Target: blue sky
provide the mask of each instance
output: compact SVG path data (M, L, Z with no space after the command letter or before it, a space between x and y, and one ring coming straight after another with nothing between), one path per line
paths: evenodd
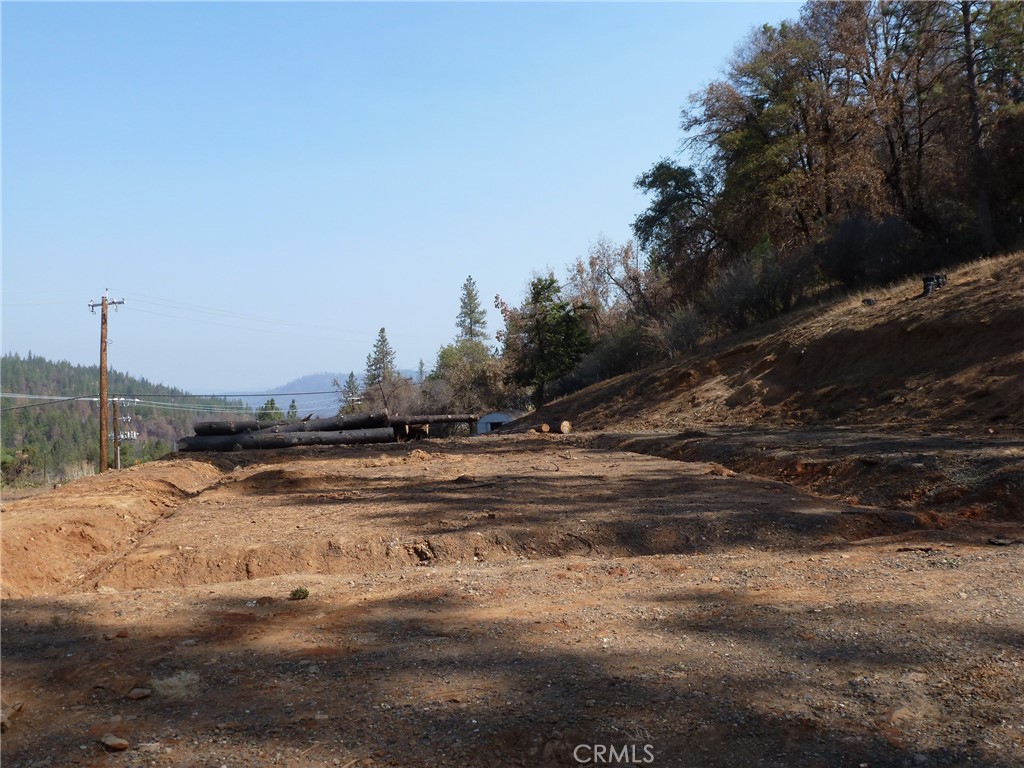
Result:
M319 371L361 371L380 327L385 327L401 367L414 368L453 339L461 285L472 274L489 312L489 331L500 328L493 295L518 304L531 274L553 269L558 277L601 236L623 243L646 201L632 186L636 177L664 156L680 159L680 113L689 95L720 75L732 52L754 26L797 17L798 3L452 3L2 3L3 151L3 350L92 365L98 358L99 321L85 306L105 292L127 303L111 316L109 366L157 382L206 393L264 389Z

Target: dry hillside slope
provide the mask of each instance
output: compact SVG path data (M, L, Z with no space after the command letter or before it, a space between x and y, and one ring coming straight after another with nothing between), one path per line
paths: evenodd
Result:
M947 286L924 298L919 279L845 298L823 309L812 308L713 345L674 363L609 380L551 404L523 422L525 426L569 418L577 429L631 431L688 429L693 427L750 425L775 426L841 425L901 430L916 427L978 433L1024 429L1024 252L971 264L950 273Z

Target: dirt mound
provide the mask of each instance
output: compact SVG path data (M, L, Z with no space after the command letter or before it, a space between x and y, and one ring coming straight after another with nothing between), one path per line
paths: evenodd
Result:
M462 441L431 452L399 446L376 449L283 451L250 455L220 467L202 461L172 459L79 483L77 487L11 504L5 512L4 588L6 596L98 590L113 591L205 585L299 573L335 574L389 572L414 567L588 555L609 557L690 554L750 543L760 548L805 547L912 529L920 524L913 515L875 510L859 511L847 505L791 495L784 486L736 476L718 465L697 462L680 465L620 453L615 460L550 439L521 437L508 441ZM764 509L741 526L734 523L736 504Z
M85 581L88 571L98 559L115 558L142 539L157 521L174 513L182 501L198 493L220 478L221 472L205 461L175 459L150 463L119 472L76 480L49 492L13 502L5 502L2 509L2 593L4 597L15 595L64 592Z
M714 425L812 426L837 424L900 430L919 428L1004 433L1024 430L1024 253L976 263L951 273L947 285L926 298L921 295L920 280L870 293L874 303L864 304L865 294L840 300L825 309L808 309L770 325L722 341L670 365L619 377L559 400L514 425L522 428L569 419L577 429L626 431L675 430Z

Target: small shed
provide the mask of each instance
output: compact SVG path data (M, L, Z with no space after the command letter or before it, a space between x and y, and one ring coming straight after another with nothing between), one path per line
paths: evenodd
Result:
M503 412L493 412L480 417L477 423L477 434L487 434L498 430L505 424L523 416L526 412L512 411L505 411Z

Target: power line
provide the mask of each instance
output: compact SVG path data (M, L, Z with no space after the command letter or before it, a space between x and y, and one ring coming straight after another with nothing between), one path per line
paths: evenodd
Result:
M251 412L252 408L247 406L241 407L220 406L212 404L183 405L174 403L165 403L154 401L139 399L134 400L138 406L144 406L156 408L161 408L169 410L194 413L246 413Z
M157 317L161 317L184 322L192 322L234 330L251 331L255 330L251 322L244 324L226 322L198 317L194 315L183 315L160 312L135 307L135 311ZM281 324L271 321L266 321L271 327L263 328L256 331L260 335L274 335L294 338L296 331L284 329L275 326ZM308 330L309 326L302 326L302 332L305 338L317 338L332 341L337 338L326 332L332 329L318 328L321 333L312 335ZM354 333L351 331L345 331L342 333Z
M145 395L141 396L124 393L113 393L108 395L108 401L116 399L130 399L140 405L190 412L211 412L244 413L251 410L251 406L238 406L228 402L222 404L214 403L181 404L142 399ZM198 398L215 400L219 399L249 397L272 398L293 398L297 396L328 395L333 396L303 404L303 410L336 404L338 393L334 391L283 393L259 393L239 395L199 395L171 393L150 395L164 400L178 398ZM80 401L98 402L100 398L95 395L87 395L67 397L13 393L0 393L0 398L13 400L28 399L42 400L38 402L0 408L0 412L5 412L48 405Z
M6 412L48 405L78 401L98 401L99 398L94 396L79 396L77 397L72 397L53 399L49 399L44 402L31 403L20 405L0 408L0 412ZM44 398L49 396L13 395L9 395L5 394L0 396L12 399Z
M30 394L0 393L0 398L19 399L34 399L57 400L62 400L88 398L96 398L96 395L65 396L61 395L42 395Z
M338 395L337 390L328 390L324 391L298 392L243 393L231 394L201 394L179 393L160 393L158 396L162 398L198 398L215 399L262 397L287 397L321 395ZM134 396L126 394L124 396Z
M324 391L294 392L243 393L231 394L154 393L145 394L122 392L110 393L109 397L128 398L151 396L165 399L174 398L217 399L263 397L285 397L327 395L337 396L339 393L335 390L328 390ZM38 399L67 400L91 398L97 399L96 394L75 396L22 394L18 393L0 393L0 398L19 399Z

